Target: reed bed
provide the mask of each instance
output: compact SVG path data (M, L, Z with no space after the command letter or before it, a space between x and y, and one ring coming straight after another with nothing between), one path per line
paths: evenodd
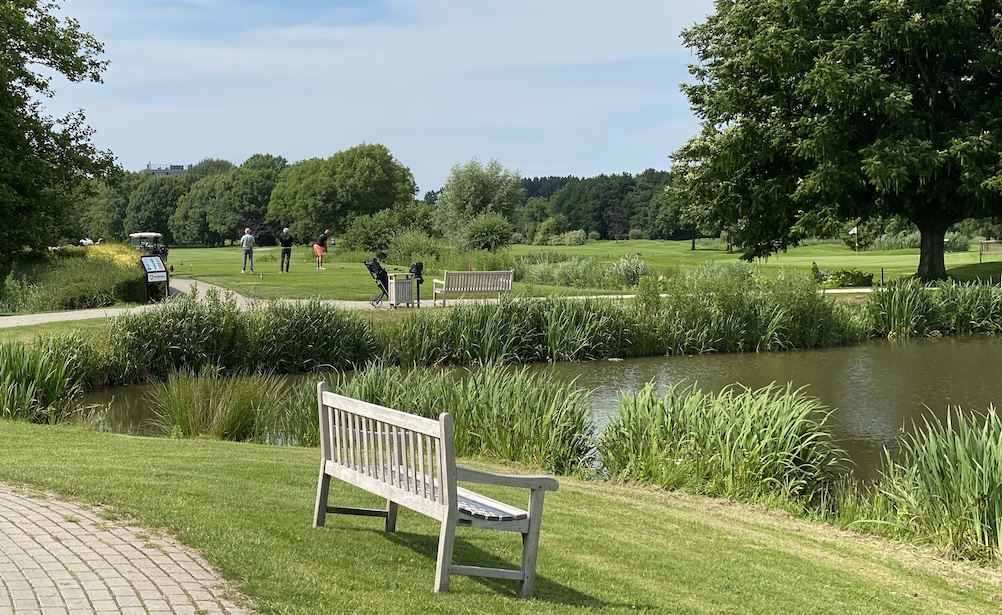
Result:
M896 458L885 451L885 470L873 489L867 506L858 509L856 524L875 532L935 545L954 557L996 562L1002 554L1002 420L993 405L982 414L966 413L953 408L944 422L926 420L914 433L902 437L900 450Z
M2 342L0 346L0 364L3 368L0 372L0 418L28 421L38 423L55 423L66 419L76 408L79 396L83 392L85 383L72 355L50 352L51 347L28 346L20 343Z
M596 443L597 454L606 472L613 477L651 483L667 489L686 489L710 495L747 501L782 500L798 502L805 506L814 506L828 497L828 491L846 475L846 453L836 446L826 424L830 412L815 399L804 395L801 390L771 386L756 390L731 388L716 394L704 394L694 387L672 386L661 396L650 382L638 394L621 397L619 414L603 430Z
M159 381L180 369L196 372L209 367L227 373L294 373L327 369L350 369L375 358L377 350L376 337L369 326L356 314L318 302L267 304L256 310L240 310L233 298L209 291L202 299L195 294L179 300L171 300L151 309L127 313L112 320L109 334L111 379L120 382Z
M251 363L256 371L283 373L295 373L328 370L342 370L353 369L374 359L378 350L376 337L371 328L357 314L327 306L317 300L304 303L276 302L247 315L251 348L255 351Z
M491 363L473 372L462 370L402 370L394 367L376 366L362 371L351 378L332 383L332 388L342 394L432 418L445 411L454 413L456 454L506 460L541 468L559 475L569 474L586 464L593 429L586 392L572 385L559 383L549 375L530 375L525 368L515 369Z
M874 323L874 334L891 338L916 336L974 334L997 334L1002 331L1002 288L974 283L940 282L931 286L914 279L891 283L881 292L875 292L867 305Z
M184 371L173 373L166 380L154 385L146 397L146 403L152 408L155 418L153 422L166 435L182 438L207 437L226 440L278 444L305 444L317 441L315 437L300 441L300 433L290 433L290 418L302 414L300 408L301 398L293 394L286 379L273 375L242 375L225 377L210 368L204 368L199 374ZM316 420L311 427L316 432Z

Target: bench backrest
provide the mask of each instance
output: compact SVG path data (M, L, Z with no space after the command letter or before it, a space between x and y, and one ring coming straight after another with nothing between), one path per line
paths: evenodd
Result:
M466 292L495 292L510 291L513 278L513 270L504 271L445 271L445 286L449 291Z
M998 240L984 240L979 242L979 250L981 254L1002 254L1002 241Z
M450 413L442 413L437 421L329 392L325 382L318 384L321 453L327 472L345 481L436 519L443 520L457 501L456 471L453 419Z

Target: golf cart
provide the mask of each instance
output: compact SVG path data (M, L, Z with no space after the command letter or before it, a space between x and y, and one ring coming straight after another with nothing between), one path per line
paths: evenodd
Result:
M130 242L136 249L145 254L154 255L159 255L165 262L167 259L168 251L168 247L162 243L162 234L157 232L137 232L129 235Z

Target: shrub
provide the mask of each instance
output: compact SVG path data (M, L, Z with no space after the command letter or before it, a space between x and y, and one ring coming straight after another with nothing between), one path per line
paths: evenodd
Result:
M388 263L407 264L417 261L422 261L428 264L439 260L446 250L442 243L421 230L407 230L394 235L390 240L386 258Z
M617 262L612 265L610 269L610 274L615 283L624 287L633 287L637 285L642 277L646 274L646 267L643 261L641 261L637 255L629 255L623 257Z
M341 239L340 243L342 250L373 253L380 259L385 259L392 239L401 229L397 225L390 210L381 210L375 214L357 217L351 221Z
M459 245L464 249L470 251L482 251L495 252L510 245L512 240L512 231L510 223L502 214L487 213L476 216L460 229L457 238Z

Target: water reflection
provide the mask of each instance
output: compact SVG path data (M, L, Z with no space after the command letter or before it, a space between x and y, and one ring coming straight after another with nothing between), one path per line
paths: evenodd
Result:
M1002 381L997 374L1002 357L1002 340L992 337L965 337L961 338L876 341L853 347L805 351L708 355L560 364L533 368L549 370L562 379L575 379L580 386L594 390L592 397L597 422L603 423L616 411L620 392L633 393L652 380L662 394L670 383L696 384L703 391L714 392L736 383L755 389L773 383L800 387L834 410L830 425L834 433L856 463L859 475L869 476L878 463L883 447L895 448L900 431L909 431L926 416L945 417L948 407L957 405L968 411L982 411L989 405L1002 403Z

